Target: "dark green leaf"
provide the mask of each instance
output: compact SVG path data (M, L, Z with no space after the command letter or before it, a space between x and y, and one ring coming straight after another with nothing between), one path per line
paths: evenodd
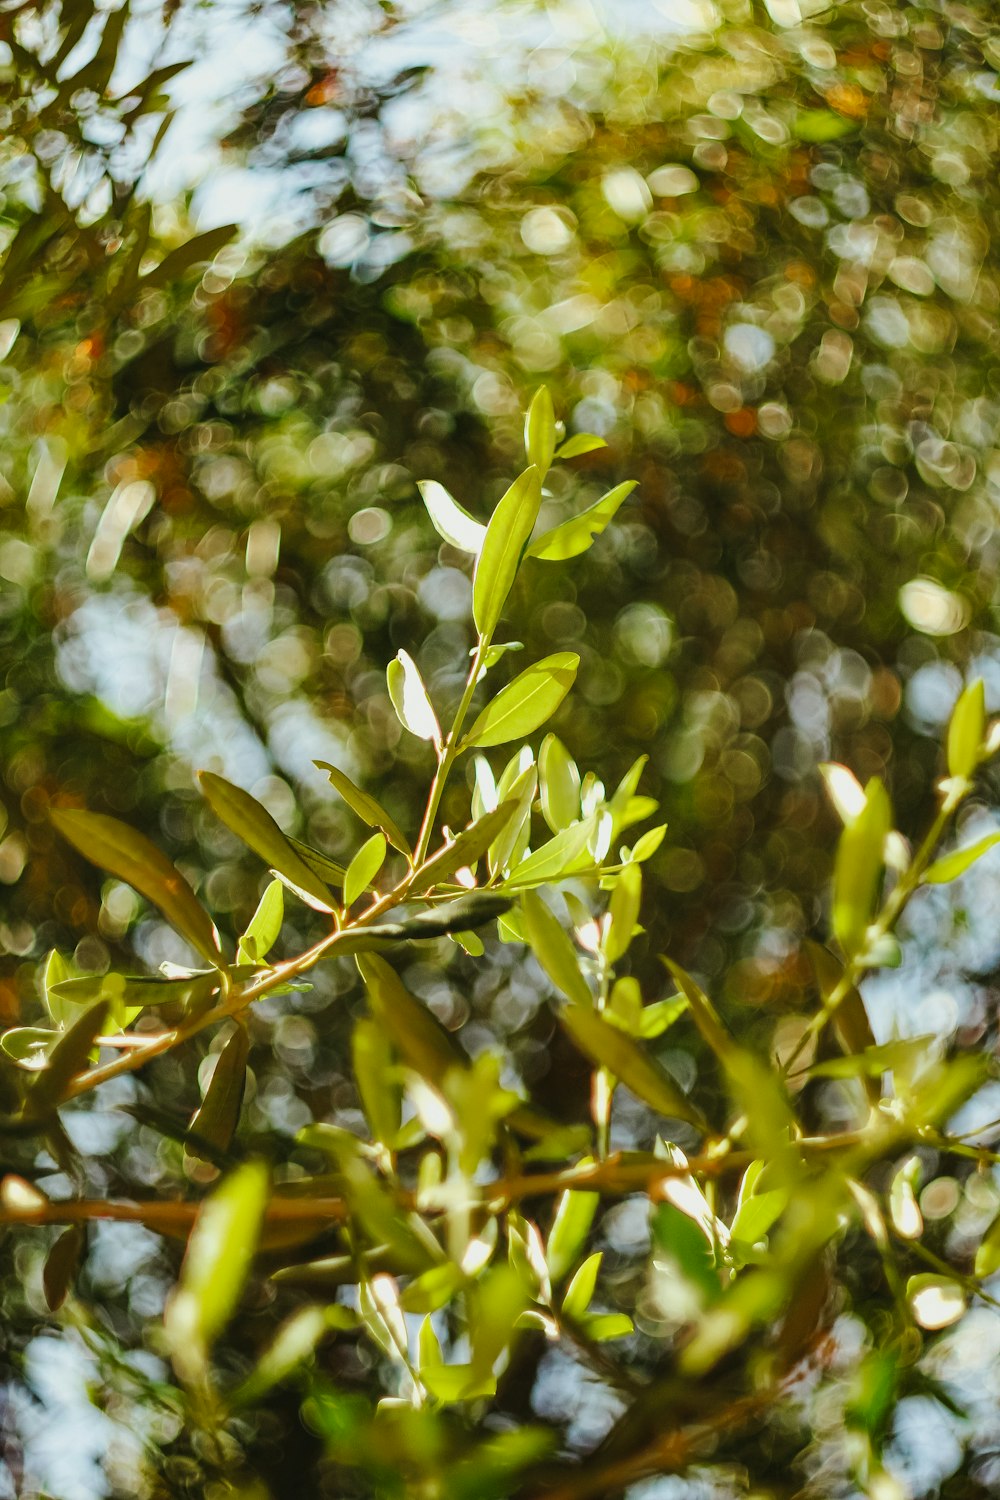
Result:
M629 1087L635 1095L663 1115L684 1120L703 1130L707 1128L704 1118L679 1087L635 1042L589 1007L569 1003L558 1010L558 1019L579 1049L597 1066L604 1067L616 1078Z
M335 904L327 887L289 842L269 812L252 796L215 773L199 772L199 780L206 799L220 820L269 865L277 875L285 877L310 905L322 911L334 911Z
M331 783L343 799L368 826L381 830L392 845L409 858L412 852L409 844L397 825L372 796L358 787L339 769L324 761L314 761L315 766L326 771Z
M83 1011L69 1029L62 1033L48 1055L47 1066L34 1076L28 1097L27 1113L36 1118L51 1111L63 1102L68 1088L75 1077L85 1069L92 1049L107 1020L108 1003L102 1000Z
M130 885L160 909L171 924L207 962L216 967L224 967L217 933L211 919L199 903L188 883L166 856L144 836L113 818L80 810L56 809L50 815L54 826L85 858Z
M144 288L168 286L195 265L211 261L238 234L238 225L232 224L214 228L196 236L168 254L157 266L142 278L140 285Z
M460 833L451 841L436 852L419 870L410 889L413 894L429 889L446 881L458 871L475 865L517 810L516 799L503 801L493 812L488 813Z
M214 1160L221 1153L228 1151L238 1124L246 1082L249 1039L245 1026L238 1025L218 1057L201 1105L192 1118L186 1140L187 1150L198 1157L203 1154L199 1147L203 1144L210 1148L209 1160Z
M82 1225L72 1225L61 1233L52 1246L46 1258L42 1275L43 1289L47 1306L54 1312L62 1305L77 1273L85 1244L85 1232Z

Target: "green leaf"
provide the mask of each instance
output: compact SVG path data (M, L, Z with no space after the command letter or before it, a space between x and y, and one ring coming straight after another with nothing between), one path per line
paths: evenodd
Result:
M678 995L644 1006L639 1013L637 1035L644 1039L652 1039L661 1035L675 1023L690 1007L686 996Z
M45 1004L50 1017L57 1026L63 1026L71 1022L76 1013L72 1005L64 998L55 993L56 986L70 978L71 974L68 966L57 950L53 949L49 953L43 976L43 984Z
M634 1331L634 1324L628 1315L620 1313L614 1314L591 1314L580 1320L580 1329L590 1341L601 1342L629 1335Z
M385 1027L372 1019L361 1017L355 1023L352 1035L352 1057L354 1074L363 1109L374 1138L389 1149L393 1149L401 1124L401 1090L395 1075L394 1059Z
M435 480L418 482L417 487L433 525L442 538L456 548L479 556L488 529L475 519L454 499L446 488Z
M310 1306L300 1308L281 1325L258 1359L251 1373L230 1396L232 1406L241 1407L256 1403L274 1387L284 1382L310 1361L318 1345L330 1332L354 1329L357 1325L356 1313L344 1306L333 1304L322 1307Z
M650 859L657 851L662 843L667 830L667 824L658 826L643 833L633 846L631 852L631 862L638 864Z
M560 1195L546 1247L546 1262L552 1282L558 1284L571 1270L587 1240L600 1199L597 1193L573 1190L567 1190ZM588 1157L577 1164L584 1167L591 1161Z
M102 1000L82 1012L70 1027L60 1035L48 1054L47 1066L37 1073L31 1083L26 1112L35 1118L48 1113L62 1103L69 1086L77 1075L85 1069L92 1049L107 1020L108 1003Z
M711 1245L699 1223L671 1202L662 1202L652 1211L651 1226L655 1260L665 1256L694 1290L703 1306L710 1306L720 1299L722 1288Z
M1000 843L1000 831L989 835L973 844L954 851L938 860L928 867L922 878L925 883L947 883L956 879L991 849Z
M527 890L521 899L527 931L533 952L552 983L573 1003L585 1008L594 1006L589 984L581 971L579 958L570 939L538 894Z
M581 779L577 765L556 735L550 733L542 740L538 763L542 813L551 831L556 834L580 819L580 793Z
M636 481L629 481L615 487L587 509L541 535L528 548L526 555L540 560L553 561L567 560L585 552L608 525L624 502L636 487Z
M603 1252L598 1251L589 1256L579 1268L571 1280L561 1304L561 1314L574 1321L578 1321L583 1318L592 1301L603 1256Z
M110 1002L113 1014L124 1024L123 1012L167 1004L183 1006L186 1010L207 1001L220 987L218 972L199 973L183 978L168 978L161 976L136 976L120 975L109 972L103 975L87 976L66 980L54 987L53 994L59 1001L71 1003L73 1015L79 1015L79 1006L100 999Z
M526 415L524 436L527 462L536 468L543 480L552 462L556 444L556 427L551 394L546 386L540 386L533 396Z
M517 810L517 802L513 798L504 801L493 811L484 815L436 852L416 873L410 889L413 895L443 883L461 869L475 865Z
M498 835L491 843L487 852L488 866L491 877L515 864L523 851L530 833L530 815L537 784L537 772L534 764L530 764L507 784L505 775L501 782L504 799L515 804L515 813Z
M602 946L607 963L614 964L624 956L630 946L638 919L642 893L642 877L640 867L635 863L626 865L615 879L609 911L609 921L605 929Z
M947 763L950 776L965 779L972 776L978 765L982 755L985 730L985 694L984 681L980 678L969 684L959 696L950 719L947 735Z
M0 1048L17 1066L32 1072L45 1068L51 1051L59 1039L60 1031L33 1027L18 1027L6 1031L0 1038Z
M159 908L170 923L205 960L217 968L225 968L215 927L209 915L199 903L187 881L165 855L144 836L114 818L81 810L57 809L50 813L52 824L85 858L128 884Z
M197 235L164 257L159 265L142 277L140 284L143 289L168 286L196 264L210 262L238 234L239 225L231 224L218 227Z
M704 1118L679 1087L633 1040L601 1017L593 1008L571 1003L556 1012L560 1023L583 1054L597 1066L606 1068L617 1079L628 1086L635 1095L663 1115L684 1120L702 1130L707 1128Z
M62 1305L77 1273L85 1245L85 1232L82 1225L72 1225L61 1233L48 1252L42 1272L43 1291L48 1308L54 1312Z
M442 1364L425 1366L421 1372L421 1379L433 1397L446 1406L458 1402L485 1399L495 1396L497 1383L494 1376L480 1374L472 1364Z
M308 845L287 835L285 840L293 850L322 882L329 886L338 887L342 886L346 871L343 867L319 851L313 849Z
M409 1066L432 1084L439 1085L451 1068L467 1066L467 1061L447 1031L430 1011L410 994L392 968L375 954L357 958L358 967L364 981L375 1018L394 1043Z
M575 871L577 863L586 850L595 826L595 819L589 818L563 830L538 849L523 859L512 869L503 882L505 889L523 889L557 879L563 875Z
M273 880L267 886L249 925L238 943L238 962L256 964L263 963L280 934L284 914L283 887L281 881Z
M210 1148L205 1159L212 1160L229 1149L238 1124L246 1082L249 1039L245 1026L237 1025L232 1035L218 1056L201 1105L192 1117L185 1142L187 1150L193 1155L202 1156L201 1145Z
M566 460L608 447L607 442L602 438L592 433L579 433L571 436L556 449L555 457L561 460Z
M754 1195L750 1195L742 1202L731 1227L731 1241L751 1247L763 1239L788 1205L790 1196L787 1188L777 1188Z
M218 818L269 865L276 875L285 877L308 904L316 909L329 912L336 908L327 887L286 838L269 812L251 795L214 773L201 771L199 780L206 799Z
M247 1278L260 1234L269 1195L269 1173L265 1163L254 1159L241 1165L221 1183L202 1205L190 1235L178 1285L165 1310L163 1324L169 1350L181 1378L188 1382L202 1380L210 1349L235 1311Z
M851 986L834 1011L833 1024L835 1032L845 1053L850 1054L860 1053L876 1044L862 996L855 986ZM807 940L805 946L825 1007L829 1002L829 998L843 978L843 968L833 954L819 944ZM881 1088L877 1079L865 1074L864 1087L870 1104L875 1105L881 1096Z
M375 938L380 942L423 941L468 931L485 925L506 913L512 904L511 898L498 893L477 890L431 909L393 923L379 923L356 929L356 935L345 931L344 937ZM338 943L337 952L368 951L364 948L350 949Z
M869 923L873 915L883 869L883 853L886 837L891 827L891 809L888 796L882 783L874 777L865 788L866 804L852 822L844 828L838 844L833 885L832 921L834 932L847 958L851 958L863 948Z
M345 877L343 892L344 904L345 909L353 905L370 886L385 860L387 846L385 836L380 832L376 832L356 853L349 864Z
M482 667L480 678L494 666L503 656L512 651L519 651L524 649L524 643L516 641L491 644L483 654ZM475 656L477 648L471 648L469 655Z
M981 1278L994 1275L1000 1268L1000 1216L989 1227L977 1250L974 1269L976 1276Z
M475 571L473 593L473 616L480 638L489 638L500 619L541 505L541 484L538 469L532 466L515 480L496 506L487 528L487 532Z
M408 858L412 853L410 845L396 823L372 796L358 787L341 770L324 761L314 761L317 767L326 771L331 783L343 799L368 826L381 830L391 844Z
M707 995L687 972L665 955L663 961L682 994L689 1004L692 1017L700 1033L714 1054L728 1070L731 1066L738 1050L736 1044L725 1029L713 1004Z
M530 735L555 712L573 685L579 664L580 657L574 652L560 652L549 656L520 673L487 704L462 742L462 748L494 746Z
M433 742L437 746L441 746L441 733L438 720L417 665L405 650L400 650L387 669L387 684L390 698L400 723L410 732L419 738Z

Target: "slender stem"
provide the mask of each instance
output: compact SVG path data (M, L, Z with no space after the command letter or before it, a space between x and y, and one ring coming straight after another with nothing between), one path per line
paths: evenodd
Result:
M459 751L461 731L480 675L483 662L489 643L488 637L480 637L478 643L470 672L450 730L440 753L438 766L433 779L423 820L414 854L414 863L419 866L426 858L438 810L447 779Z
M917 887L951 817L972 785L967 783L964 790L952 789L944 799L925 837L906 870L900 876L879 914L869 929L871 937L868 947L891 932ZM803 1031L782 1068L782 1076L787 1077L798 1060L814 1040L818 1037L870 965L865 962L865 953L850 957L837 983L826 998L822 1007Z
M44 1201L20 1207L6 1207L0 1211L0 1222L39 1226L45 1225L83 1223L98 1220L141 1224L160 1233L187 1232L201 1208L201 1201L132 1202L109 1200L67 1200L63 1201ZM348 1215L345 1201L336 1198L292 1199L271 1198L265 1212L265 1221L285 1223L307 1220L322 1223L328 1220L342 1221Z

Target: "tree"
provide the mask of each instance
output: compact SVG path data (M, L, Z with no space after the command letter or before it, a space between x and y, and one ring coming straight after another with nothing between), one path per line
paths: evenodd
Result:
M467 1062L446 1087L442 1038L374 960L361 961L419 1031L400 1037L360 1025L353 1071L346 1063L358 999L348 965L320 969L252 1027L255 1096L222 1156L190 1135L196 1077L214 1076L201 1126L232 1123L243 1068L241 1032L221 1031L203 1051L228 1002L210 978L175 980L166 1015L192 1042L118 1098L143 1123L101 1156L111 1196L147 1199L152 1164L165 1198L182 1187L182 1221L221 1167L173 1307L178 1372L194 1395L167 1485L199 1463L232 1467L231 1428L209 1448L199 1343L217 1354L222 1389L230 1396L289 1303L278 1301L216 1338L241 1265L215 1303L204 1291L215 1237L265 1196L256 1157L276 1165L279 1195L318 1170L297 1129L324 1116L334 1124L331 1199L349 1201L350 1236L263 1258L249 1287L284 1286L315 1259L354 1263L391 1212L462 1268L456 1240L408 1192L440 1190L406 1171L396 1180L384 1103L364 1094L394 1047L421 1129L457 1134L410 1153L461 1164L470 1119L494 1171L533 1180L523 1211L501 1204L499 1247L454 1304L454 1318L542 1321L524 1330L493 1405L371 1416L353 1400L384 1388L353 1333L321 1345L308 1418L342 1468L338 1492L483 1484L494 1461L497 1493L624 1484L648 1468L688 1467L705 1430L756 1484L780 1493L789 1464L822 1457L874 1492L898 1400L923 1393L939 1357L916 1357L913 1319L923 1328L987 1292L994 1201L969 1187L977 1228L958 1243L958 1197L940 1218L920 1216L919 1170L943 1201L987 1151L965 1144L946 1121L983 1080L974 1048L938 1068L940 1044L904 1037L875 1047L866 1005L885 1038L870 968L896 961L895 921L927 869L932 847L906 865L880 782L888 767L901 827L919 827L933 798L937 733L966 674L988 659L991 207L988 125L978 102L994 71L987 12L847 7L801 21L734 8L710 34L650 56L592 46L569 88L542 71L450 199L434 203L420 152L402 164L426 202L405 208L415 242L373 280L372 258L346 256L393 233L384 221L391 192L368 187L346 140L352 191L322 235L256 256L248 275L223 255L196 284L184 275L212 243L157 261L127 237L108 240L134 259L127 297L99 285L84 315L109 320L84 351L77 304L36 294L12 357L20 370L20 411L51 433L50 404L88 383L64 494L54 521L50 446L20 460L38 480L26 534L13 526L3 555L22 594L7 638L19 705L2 731L13 824L0 856L14 876L10 1019L38 1023L33 990L48 948L74 949L91 1000L133 966L190 965L190 951L126 890L133 866L99 888L49 829L48 808L83 803L139 825L168 847L252 968L279 897L193 796L191 762L226 779L209 782L211 803L250 819L270 864L295 849L265 818L302 833L336 883L361 844L380 853L386 818L412 841L419 828L427 745L397 726L380 668L401 648L395 694L406 719L420 672L438 709L461 698L469 643L463 540L480 542L482 524L521 463L521 405L543 376L574 429L596 424L610 444L557 463L541 525L557 525L607 494L608 527L571 567L528 559L512 599L525 656L508 654L491 668L515 682L521 662L552 661L552 679L528 666L533 699L559 689L580 657L578 689L558 707L559 740L598 775L581 785L589 818L642 751L653 757L630 795L664 800L671 831L650 855L640 935L620 954L593 927L609 894L625 931L635 872L562 915L583 936L576 954L546 906L528 900L499 918L508 938L528 938L556 989L570 985L558 1035L536 970L507 979L511 953L493 946L481 981L446 937L404 976L455 1027ZM644 1245L600 1209L605 1265L597 1284L608 1308L637 1317L633 1344L594 1348L550 1305L533 1225L545 1237L553 1223L553 1192L653 1184L653 1267ZM628 1412L588 1466L549 1470L532 1444L528 1404L550 1402L549 1432L587 1447L558 1415L567 1337L619 1389ZM519 1076L552 1129L583 1124L593 1061L594 1136L558 1148L636 1149L640 1159L567 1180L557 1154L540 1181L504 1087L489 1081L491 1048ZM252 112L238 144L282 150L283 128L342 89L309 11L296 13L296 65L305 76ZM373 1291L361 1312L392 1370L393 1296L453 1305L412 1259L366 1272ZM967 784L985 733L981 698L972 686L953 721L949 782L938 808L971 810L968 846L988 853ZM295 1400L274 1386L254 1418L236 1424L252 1468L281 1485L319 1484L278 1470L267 1455ZM167 714L142 673L123 685L111 636L130 622L162 642ZM141 1302L102 1297L116 1336L85 1332L122 1372L116 1351L146 1336ZM837 1339L890 1328L889 1355L864 1359L856 1387L839 1379ZM456 829L491 795L487 776L441 786L440 823ZM532 848L576 777L551 739ZM316 1343L329 1316L307 1307L258 1376ZM289 953L323 942L324 919L290 902L282 935ZM823 811L814 760L830 753L860 774L829 776L846 831ZM42 1187L50 1160L15 1132L12 1165ZM370 1194L343 1130L365 1138L386 1198ZM674 997L655 960L663 950L694 968L717 1002L680 972ZM832 930L845 968L805 937L827 938L820 902L833 866ZM818 1383L796 1414L776 1396L787 1371ZM726 1156L697 1152L701 1121L735 1134ZM7 1070L7 1115L20 1120L28 1072ZM674 1089L667 1155L652 1150L666 1089ZM383 831L359 838L356 814L375 793ZM350 791L345 805L310 767L326 758ZM843 1412L847 1449L822 1436L823 1411ZM85 1027L68 1055L68 1088L91 1048ZM354 116L378 125L382 103L359 92ZM466 1452L501 1417L516 1435ZM605 1123L613 1077L623 1090L610 1143ZM471 513L411 480L442 480ZM12 1211L52 1218L15 1187ZM49 395L37 386L35 349L48 353ZM533 442L546 430L545 397L536 398ZM544 1332L562 1319L562 1341L542 1355ZM576 977L580 964L597 1000L592 1016ZM37 1072L59 1095L62 1064ZM884 844L889 864L882 907L876 899ZM79 1236L61 1240L55 1282ZM38 1038L13 1039L36 1062Z

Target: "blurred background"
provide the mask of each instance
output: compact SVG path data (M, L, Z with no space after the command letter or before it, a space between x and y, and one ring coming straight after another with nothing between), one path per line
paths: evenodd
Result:
M997 149L1000 25L988 0L820 5L817 0L506 0L142 3L119 10L68 0L5 6L0 21L0 1011L4 1026L38 1019L40 963L57 946L82 973L187 959L182 943L128 888L86 867L47 824L52 803L105 810L144 830L182 865L229 938L250 918L267 875L200 803L193 772L209 767L254 792L287 831L346 861L361 831L312 760L330 760L373 791L407 832L415 832L430 771L427 746L402 734L388 701L383 666L401 645L415 655L438 705L459 694L472 637L468 566L430 527L415 481L438 478L481 520L523 463L522 410L543 382L568 430L600 433L609 447L553 469L543 515L552 524L626 478L640 485L611 528L573 568L526 567L510 618L528 659L566 648L582 656L577 687L553 725L579 762L613 786L638 755L670 831L650 865L637 971L651 999L669 992L658 954L668 952L700 976L738 1034L760 1048L808 1006L802 939L820 936L837 825L815 769L826 758L888 780L903 833L918 835L932 807L942 728L966 676L985 677L989 710L1000 709L996 599L1000 373ZM60 1338L39 1333L42 1236L2 1239L7 1449L0 1496L207 1494L141 1331L160 1312L178 1249L137 1227L95 1231L84 1279L105 1317ZM907 920L907 968L866 989L878 1038L934 1032L992 1046L1000 856L990 856L949 894L925 892ZM519 948L495 944L483 969L446 944L404 977L472 1053L499 1042L515 1081L568 1120L586 1116L587 1074L556 1039L538 973ZM312 1119L363 1128L344 1039L360 998L346 963L316 972L314 989L257 1006L247 1131L285 1142ZM900 1405L895 1462L916 1496L995 1494L998 1320L984 1308L939 1344L927 1389ZM187 1119L212 1056L210 1042L107 1087L64 1122L87 1159L94 1194L145 1196L187 1189L181 1146L126 1107ZM848 1495L836 1371L829 1391L803 1395L804 1459L790 1489L779 1439L759 1439L745 1471L636 1487L633 1500L761 1494ZM244 1436L273 1495L368 1493L322 1476L290 1396ZM611 1418L557 1357L540 1367L530 1403L584 1451ZM942 1248L997 1210L993 1180L934 1177ZM628 1306L642 1275L649 1232L625 1200L602 1221L607 1257ZM876 1327L859 1255L843 1315L843 1369ZM672 1032L660 1058L687 1088L704 1088L698 1043ZM60 1165L12 1143L8 1163L59 1196ZM966 834L998 827L995 774L965 808ZM653 1121L640 1107L620 1109L615 1144L649 1146ZM282 941L307 943L315 914L294 905ZM162 1482L142 1476L147 1443L172 1454ZM469 793L457 777L443 819L464 822ZM968 1129L1000 1114L1000 1100L978 1098ZM833 1083L816 1102L827 1124L843 1105Z

